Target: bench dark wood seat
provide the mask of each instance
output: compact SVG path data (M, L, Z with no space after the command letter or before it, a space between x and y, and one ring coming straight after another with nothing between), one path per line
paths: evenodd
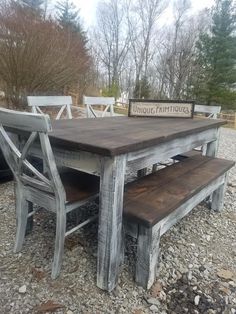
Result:
M158 251L160 236L168 230L171 226L177 222L208 196L212 194L211 208L217 211L223 209L223 199L226 183L227 174L229 170L235 162L226 160L197 155L187 158L181 162L177 163L128 184L125 189L124 206L124 214L128 222L127 225L131 222L137 226L137 234L138 242L136 272L136 282L146 288L150 288L155 279L155 273L158 257Z

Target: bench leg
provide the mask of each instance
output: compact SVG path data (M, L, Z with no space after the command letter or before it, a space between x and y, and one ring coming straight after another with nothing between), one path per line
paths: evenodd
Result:
M224 197L227 185L227 174L225 174L225 179L224 184L223 184L216 189L212 194L211 199L212 197L211 205L211 209L215 211L221 211L223 209L224 203Z
M136 268L136 272L135 279L138 285L140 285L146 289L150 288L154 282L156 275L156 269L158 261L159 250L160 234L160 226L156 225L151 228L147 228L143 226L139 226L138 237L137 257Z

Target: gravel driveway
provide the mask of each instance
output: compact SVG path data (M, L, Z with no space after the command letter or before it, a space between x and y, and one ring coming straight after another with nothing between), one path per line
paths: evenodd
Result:
M9 182L0 185L0 314L15 313L47 313L51 312L72 314L73 313L130 313L134 314L151 313L212 313L236 314L236 167L230 173L228 188L226 194L224 211L217 214L211 212L205 207L201 205L196 208L185 218L165 234L161 239L161 247L159 277L151 290L147 292L136 286L133 280L134 269L135 243L131 238L127 238L127 245L124 265L117 289L109 294L100 290L96 286L96 236L97 228L96 224L89 226L80 232L74 234L66 240L63 268L59 279L52 281L50 276L55 226L55 217L48 212L40 211L35 215L34 230L26 239L21 253L13 254L13 248L15 232L15 221L13 183ZM221 132L219 152L219 157L236 160L236 131L224 128ZM95 211L95 204L90 204L89 211ZM68 223L73 223L73 215Z

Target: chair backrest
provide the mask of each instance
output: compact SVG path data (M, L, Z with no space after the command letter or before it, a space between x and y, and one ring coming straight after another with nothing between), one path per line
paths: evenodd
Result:
M48 134L51 130L51 125L49 115L21 112L0 108L0 143L3 154L11 169L17 182L22 184L22 185L36 189L56 195L61 198L65 199L65 192L58 172L48 136ZM28 157L32 145L37 140L36 144L41 148L44 165L46 169L44 173L37 169L35 167L30 161ZM7 132L10 131L22 137L22 141L17 145L12 141Z
M83 104L85 105L86 109L86 113L88 118L93 117L95 118L100 116L101 117L105 117L108 111L110 112L110 116L113 116L114 114L114 110L115 98L113 97L99 97L83 96ZM93 106L98 106L96 105L100 105L104 106L104 110L102 111L101 115L99 115L99 111L94 110Z
M203 113L208 114L207 117L208 118L218 119L217 118L217 114L219 114L221 110L221 106L215 106L199 105L195 105L194 108L194 112L197 113Z
M66 114L68 119L72 119L71 107L72 105L72 100L71 96L28 96L27 98L28 104L28 106L32 107L32 112L36 113L40 113L43 114L43 113L40 107L55 107L59 108L58 115L57 113L56 120L57 120L61 118L63 112L66 111Z

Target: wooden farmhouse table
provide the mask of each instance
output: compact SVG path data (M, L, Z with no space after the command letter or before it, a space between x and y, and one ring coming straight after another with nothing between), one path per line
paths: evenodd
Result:
M215 156L217 149L218 132L221 125L226 124L223 120L167 118L107 117L95 119L63 120L52 121L53 130L49 135L51 143L57 164L69 167L100 176L100 197L98 243L97 268L97 286L102 289L110 291L117 285L121 255L123 198L125 172L127 167L137 170L167 159L175 155L189 151L194 148L207 143L207 156Z

